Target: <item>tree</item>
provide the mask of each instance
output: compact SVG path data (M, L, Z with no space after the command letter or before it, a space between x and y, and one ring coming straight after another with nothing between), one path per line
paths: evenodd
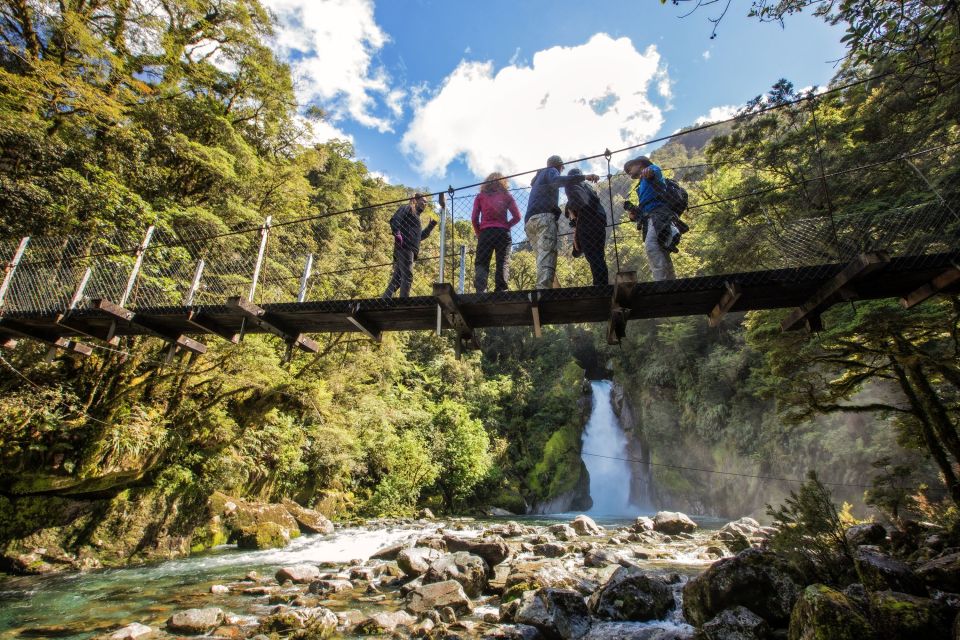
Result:
M437 480L437 486L441 492L448 510L453 511L458 501L468 497L475 486L482 481L491 468L492 462L489 451L490 441L488 435L479 421L470 417L465 407L444 399L437 407L432 418L432 430L430 436L432 440L433 457L440 470Z

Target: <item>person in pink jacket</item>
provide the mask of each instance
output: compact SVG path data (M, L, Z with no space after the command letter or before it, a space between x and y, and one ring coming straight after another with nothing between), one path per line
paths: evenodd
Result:
M508 188L507 181L501 173L494 172L487 177L474 201L472 216L472 225L478 241L474 267L475 271L474 280L476 292L481 293L486 292L491 257L495 252L495 292L507 291L508 263L509 254L512 243L510 229L520 221L521 217L516 203Z

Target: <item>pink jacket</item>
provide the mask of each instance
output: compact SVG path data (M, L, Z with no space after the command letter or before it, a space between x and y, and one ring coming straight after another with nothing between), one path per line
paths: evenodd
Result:
M505 191L496 191L494 192L482 192L477 195L474 202L472 214L472 223L475 233L479 234L483 229L492 228L498 228L509 229L520 221L521 217L516 202L510 193ZM508 221L507 217L508 211L512 214Z

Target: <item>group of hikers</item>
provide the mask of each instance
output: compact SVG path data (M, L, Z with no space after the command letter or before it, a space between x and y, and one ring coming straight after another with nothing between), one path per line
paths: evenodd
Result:
M597 193L586 182L597 183L600 178L595 174L584 174L576 167L563 174L564 161L554 154L533 178L526 212L523 218L527 238L536 255L536 289L549 289L555 286L560 216L565 214L573 228L573 257L583 256L589 264L594 286L609 284L609 276L605 256L607 213ZM686 230L678 215L686 205L686 194L675 182L664 179L661 169L645 155L628 160L623 171L634 181L624 205L630 220L636 222L642 236L653 279L658 281L675 279L671 255L682 232ZM485 180L473 203L472 226L478 241L474 264L474 283L477 293L487 291L491 258L494 259L494 291L506 291L512 242L510 229L522 220L519 210L502 173L491 173ZM390 225L394 238L393 271L384 298L409 296L413 275L413 266L419 252L420 242L428 237L437 223L433 219L423 228L419 217L428 204L424 195L417 193L391 216ZM564 188L566 199L565 213L559 206L559 189ZM681 207L675 206L678 198L684 199Z

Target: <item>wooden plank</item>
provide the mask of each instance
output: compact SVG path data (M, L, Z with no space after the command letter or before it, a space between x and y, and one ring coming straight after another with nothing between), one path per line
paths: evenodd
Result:
M240 342L240 336L239 332L235 332L228 329L203 313L197 310L191 309L186 316L186 322L202 332L215 335L231 343L236 344Z
M874 252L861 255L845 267L836 275L819 288L812 297L789 314L787 318L782 321L781 325L782 331L789 331L801 327L809 316L830 306L831 300L841 289L883 267L889 262L889 257L883 252Z
M634 287L638 280L636 271L629 271L627 272L618 272L615 277L613 300L614 304L621 307L631 307L630 302Z
M243 318L250 321L260 328L281 338L289 344L308 352L317 353L320 349L319 344L302 333L290 330L284 326L282 322L272 318L268 312L254 303L239 297L233 297L227 300L227 306Z
M100 298L91 300L90 305L91 307L105 312L119 320L141 328L147 333L167 341L179 347L201 355L206 353L207 349L206 345L185 335L171 331L148 316L136 313L106 299Z
M714 327L718 326L723 318L742 295L742 289L737 283L724 282L724 286L725 290L716 306L708 313L709 322L709 326Z
M3 318L0 322L0 332L35 340L46 343L56 348L86 356L93 354L93 348L88 345L57 335L54 333L26 326L20 323L12 322Z
M382 334L379 328L367 319L362 316L358 304L350 314L346 315L346 319L361 332L374 341L379 343L382 339Z
M900 302L905 309L909 309L925 301L956 282L960 281L960 267L954 265L934 278L928 283L916 289L901 299Z
M610 345L617 345L625 337L626 329L626 323L630 316L630 309L626 309L615 305L611 310L608 323L607 342Z
M535 292L528 295L535 337L542 337L540 312L539 307L539 294Z
M434 283L433 288L433 294L444 313L449 324L455 329L461 338L469 338L472 334L472 329L463 314L459 306L453 286L448 283Z

